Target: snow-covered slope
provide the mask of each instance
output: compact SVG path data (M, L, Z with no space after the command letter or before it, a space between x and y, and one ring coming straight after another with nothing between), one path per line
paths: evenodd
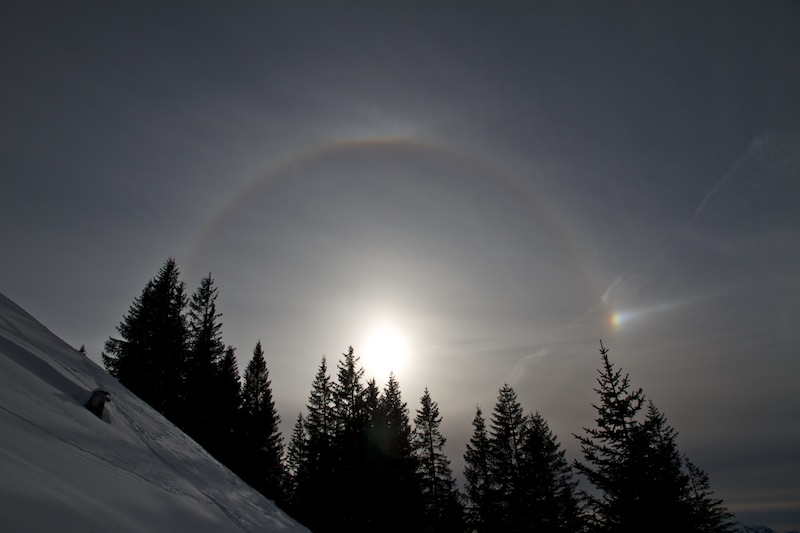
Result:
M750 525L744 524L738 524L736 528L737 533L778 533L772 529L765 526ZM790 531L789 533L800 533L796 531Z
M79 352L65 343L0 293L0 531L170 531L308 531L207 454L201 447ZM102 421L83 406L98 386L111 393Z

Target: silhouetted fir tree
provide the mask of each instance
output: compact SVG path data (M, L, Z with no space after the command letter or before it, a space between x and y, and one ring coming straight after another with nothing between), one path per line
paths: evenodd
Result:
M337 527L356 532L365 524L360 514L361 510L352 504L353 499L357 499L365 489L361 485L360 475L364 450L364 428L366 420L366 389L362 379L364 373L352 345L339 361L337 367L337 378L333 385L334 415L336 432L334 441L337 459L334 470L336 485L333 497L337 503Z
M238 364L233 346L228 346L218 366L217 372L220 378L218 399L221 424L221 429L216 446L220 459L223 463L235 470L236 465L239 425L239 409L241 402L241 385Z
M492 485L495 487L498 510L501 516L505 517L503 521L503 528L507 530L510 526L509 521L516 510L514 505L518 495L516 491L520 469L521 449L523 436L527 428L527 419L523 414L523 410L512 387L505 384L500 390L492 415L490 426L490 472Z
M707 474L684 456L684 463L686 467L689 484L689 498L691 509L691 531L699 533L735 533L736 529L732 514L726 509L721 499L714 498L710 485L709 478Z
M303 484L302 479L308 472L308 463L309 459L308 446L308 436L305 419L301 412L297 418L288 447L287 445L284 491L286 506L286 510L291 513L295 513L299 508L299 487Z
M224 377L220 371L220 364L225 352L219 319L222 315L216 311L216 300L218 291L210 274L201 280L200 286L193 294L189 302L188 324L189 330L189 345L186 370L186 395L187 409L186 432L207 449L216 455L220 452L220 441L223 437L225 423L223 416L222 390Z
M328 373L326 357L323 357L314 378L307 406L307 415L305 421L308 442L307 447L307 461L304 469L299 470L294 496L297 518L311 529L317 531L324 531L332 527L332 518L337 510L335 499L330 496L337 488L335 484L337 464L339 459L335 449L336 427L333 384Z
M184 383L188 333L184 312L186 305L185 284L179 280L179 270L174 259L169 258L154 278L147 283L141 294L135 300L117 328L120 338L111 337L105 344L105 352L101 356L105 368L124 385L178 426L183 428L186 416Z
M262 346L259 340L254 348L253 357L245 369L240 416L242 436L242 452L245 462L239 473L242 478L268 498L282 502L283 465L282 461L283 449L282 437L279 431L280 418L276 410L272 395L271 384Z
M637 447L633 456L641 462L641 468L648 472L642 484L643 488L640 497L640 509L643 516L660 516L659 523L662 528L672 531L683 531L691 533L699 533L707 531L726 532L731 526L727 512L720 501L711 499L707 475L679 453L677 445L677 431L667 424L665 416L649 400L646 418L637 431ZM699 495L697 482L705 480L706 498Z
M445 439L440 430L442 419L438 409L438 404L432 400L427 386L420 401L421 405L414 420L414 430L412 438L412 445L417 465L417 475L419 479L424 512L422 530L429 532L464 532L463 509L450 465L450 461L444 452Z
M727 514L720 502L712 499L709 491L699 498L692 484L695 479L702 479L702 472L687 463L686 471L676 443L677 432L667 424L664 416L649 401L647 412L641 422L637 417L644 404L644 396L640 388L631 392L629 377L614 369L609 361L606 348L601 345L602 367L596 391L600 396L600 404L594 406L598 413L596 428L584 428L586 436L578 436L586 463L575 462L575 466L600 492L599 496L585 494L592 531L612 533L629 533L654 529L695 533L705 531L728 532ZM707 510L709 514L704 515L700 508Z
M383 487L384 493L392 509L403 509L402 514L396 515L391 524L385 525L392 531L418 530L422 522L423 507L415 457L411 440L412 433L407 405L402 399L399 382L394 374L390 373L389 379L381 395L379 405L379 423L383 425L378 434L382 436L379 446L384 456L385 465Z
M573 478L572 470L559 443L544 419L538 412L528 417L529 422L521 442L519 458L519 473L510 517L512 522L509 531L535 531L539 533L574 533L582 530L576 489L577 483Z
M500 514L498 510L496 492L492 482L491 464L492 460L492 449L481 408L478 406L472 423L473 431L464 456L465 465L464 469L465 489L467 499L466 518L469 530L479 533L489 533L500 530Z
M371 378L367 382L364 398L364 416L367 428L371 427L374 425L380 404L380 391L377 385L375 378Z
M367 531L381 530L389 509L387 505L385 494L376 489L384 484L386 477L386 459L378 444L377 433L380 427L384 427L382 423L383 417L379 408L380 404L380 392L375 379L371 377L366 386L364 405L364 424L362 429L361 446L361 461L357 477L359 481L357 489L361 505L360 513L361 529Z
M359 431L363 424L366 390L362 381L364 370L358 365L359 359L354 353L352 345L337 364L337 380L333 385L334 410L336 426L336 434L341 437L346 438Z
M683 462L676 443L677 432L667 424L664 416L655 406L652 401L648 401L647 411L644 421L633 429L633 446L629 458L633 468L647 473L638 483L637 508L640 523L644 524L654 516L659 516L659 524L670 531L690 531L690 518L691 510L688 498L688 478L682 470Z
M606 532L645 531L649 523L641 523L642 519L637 513L638 498L644 473L632 459L634 431L638 424L636 418L644 403L644 395L641 389L631 390L629 377L613 367L608 358L608 350L601 345L602 367L599 371L598 388L594 389L600 397L600 403L594 406L598 414L595 428L584 428L585 436L577 436L586 463L575 462L574 467L581 473L601 492L597 495L583 492L592 529Z

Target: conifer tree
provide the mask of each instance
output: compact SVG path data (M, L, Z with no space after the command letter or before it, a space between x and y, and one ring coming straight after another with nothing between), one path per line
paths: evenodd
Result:
M490 467L492 484L496 487L496 495L500 513L508 517L513 511L513 503L517 482L517 478L520 471L521 448L523 436L527 428L527 419L523 414L523 409L517 398L516 393L510 385L504 384L499 393L492 415L490 426L491 444Z
M421 405L414 420L414 429L412 444L417 466L417 473L420 483L424 514L423 519L423 530L430 532L460 532L464 529L463 510L448 457L444 454L445 437L441 434L440 427L442 420L437 403L432 400L427 386L420 401Z
M350 504L351 498L360 498L365 490L361 483L360 475L364 456L364 429L366 422L366 389L362 379L364 373L352 345L339 361L337 367L337 379L333 384L334 415L335 425L335 446L337 461L334 468L335 482L334 498L337 506L338 528L357 532L360 527L364 527L364 521L360 510Z
M576 489L577 483L573 478L572 470L559 443L542 416L537 412L528 417L529 423L523 436L520 449L519 472L511 513L511 524L510 531L535 531L541 533L573 533L581 530L581 526Z
M384 467L384 493L390 509L398 508L403 510L402 515L397 516L391 530L398 531L418 530L421 524L423 509L417 472L417 465L411 440L412 432L407 404L403 401L399 383L395 375L391 373L381 395L379 403L378 434L382 437L378 444L383 455Z
M354 354L354 350L351 345L338 364L337 380L333 385L334 410L337 436L345 440L353 437L354 434L359 432L363 424L366 393L366 389L362 381L364 370L358 364L360 359Z
M284 491L287 508L286 510L293 513L299 509L299 501L300 493L299 488L304 484L302 479L308 472L308 462L309 458L308 449L308 436L305 418L299 413L287 449L286 457L285 480Z
M241 427L243 443L242 455L247 459L239 473L241 477L268 498L282 502L283 466L282 460L283 443L279 428L280 419L274 404L268 370L260 340L254 348L253 356L245 371L242 392L241 417Z
M110 337L106 343L102 361L107 370L124 385L178 426L183 428L185 419L185 373L188 333L184 312L187 302L184 283L179 280L180 273L174 258L169 258L153 279L148 282L140 295L134 301L116 330L120 334L119 338Z
M189 330L189 344L186 373L186 395L187 411L186 432L212 453L218 454L220 441L226 424L223 411L224 377L220 371L221 363L225 353L225 346L222 341L221 324L218 320L222 315L216 311L216 300L218 291L210 274L201 280L200 286L192 296L189 302L188 324Z
M491 472L492 452L490 440L481 408L478 406L472 423L473 431L464 456L465 466L464 471L466 495L467 499L466 518L470 530L479 533L490 533L497 530L500 525L500 517L497 506L497 499L493 485Z
M691 531L698 533L733 533L737 531L732 515L725 507L722 500L714 497L711 489L708 474L701 469L684 456L684 463L686 467L689 481L689 498L691 509Z
M313 463L324 461L332 448L336 432L336 427L334 407L333 384L327 370L327 361L323 356L312 384L312 388L307 406L308 414L306 423L309 441L309 460Z
M380 445L386 430L385 418L380 408L381 402L381 395L375 379L371 378L367 383L365 394L364 423L362 430L361 444L363 447L359 473L358 492L362 503L361 507L360 518L362 529L366 531L382 530L385 526L385 517L392 512L391 504L382 490L375 489L386 484L387 476L387 459Z
M675 430L668 425L665 418L651 401L644 417L637 417L646 400L640 388L631 392L629 378L611 365L605 348L601 345L602 367L596 391L600 396L600 404L593 407L598 411L597 428L584 428L586 435L578 437L586 463L575 462L575 466L600 492L599 496L585 494L592 531L612 533L626 533L651 529L654 517L658 519L659 527L665 530L698 533L706 531L721 533L729 531L728 515L720 501L712 499L705 475L691 463L684 463L677 447ZM705 486L698 492L693 484L696 480Z
M599 495L583 492L588 508L593 530L612 532L633 531L646 525L639 523L641 519L637 514L638 499L643 473L632 460L634 430L638 426L637 417L645 401L642 389L631 390L630 377L613 367L608 357L608 350L600 344L602 367L599 371L598 386L595 390L600 397L600 403L594 406L598 414L596 419L597 427L584 429L585 435L576 437L580 443L585 463L575 461L574 466L581 473L600 491Z
M239 408L241 403L241 385L238 364L233 346L228 346L226 349L217 371L220 377L220 390L218 398L221 427L221 432L215 448L223 463L235 469L236 463L236 450L238 439Z
M299 470L296 476L294 499L296 517L312 530L324 531L335 523L333 519L337 511L335 498L330 497L337 488L335 484L338 457L335 446L336 427L333 383L328 373L327 360L323 357L314 378L307 406L307 415L305 419L305 429L307 437L307 459L304 467Z

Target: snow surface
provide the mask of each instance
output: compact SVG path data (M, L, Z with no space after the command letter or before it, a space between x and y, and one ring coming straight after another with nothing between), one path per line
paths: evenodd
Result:
M78 351L66 344L6 297L0 293L0 531L61 531L66 532L109 531L268 531L308 531L224 467L187 436ZM112 402L106 405L102 421L83 406L97 387L109 391Z

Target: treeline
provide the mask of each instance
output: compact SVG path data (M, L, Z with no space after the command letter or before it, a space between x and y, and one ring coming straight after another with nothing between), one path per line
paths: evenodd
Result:
M632 390L630 379L612 365L601 343L596 424L577 436L584 460L569 462L558 440L540 413L525 413L512 387L503 385L488 421L478 405L466 450L463 488L459 490L446 453L438 406L426 387L413 420L394 374L381 390L374 380L366 381L352 346L339 359L333 372L323 356L313 379L305 413L298 414L290 439L284 446L264 353L259 341L240 381L234 348L223 344L220 317L215 304L218 292L210 275L202 279L199 288L189 297L175 261L169 258L133 303L117 329L120 337L108 339L102 359L109 372L197 441L244 480L314 531L539 532L593 532L622 533L647 531L732 532L731 517L719 499L714 498L707 475L678 451L675 431L641 389Z

